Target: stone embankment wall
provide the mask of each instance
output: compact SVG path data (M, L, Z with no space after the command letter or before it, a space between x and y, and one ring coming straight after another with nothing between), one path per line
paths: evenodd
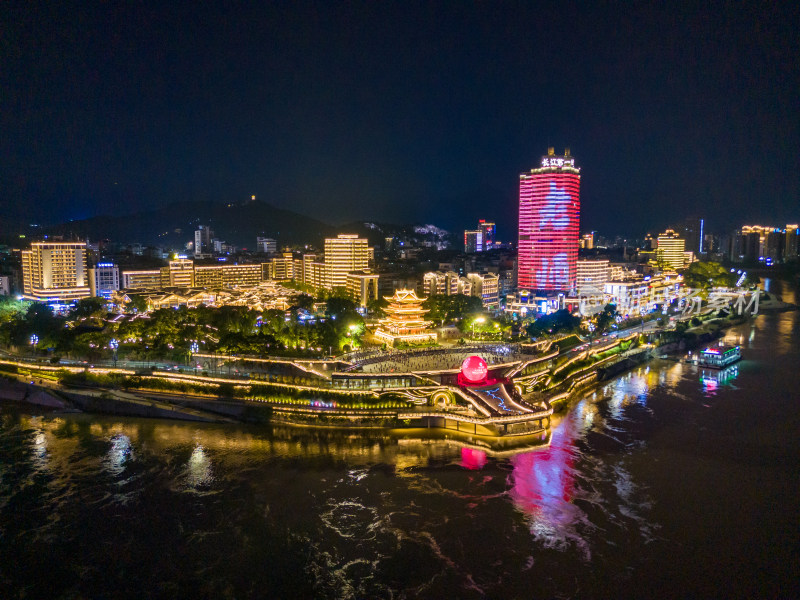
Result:
M32 385L16 381L6 379L0 377L0 402L5 401L20 403L25 403L37 406L55 409L64 409L69 408L69 404L60 397L45 390Z

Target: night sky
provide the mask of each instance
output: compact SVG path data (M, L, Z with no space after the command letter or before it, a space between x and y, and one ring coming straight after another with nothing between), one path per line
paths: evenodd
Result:
M515 239L518 174L536 166L548 146L569 147L582 169L582 230L639 235L694 212L719 231L748 222L782 225L800 220L800 14L797 2L729 3L635 5L574 2L520 3L277 3L261 6L178 3L179 7L53 2L36 6L19 2L0 5L0 216L20 215L46 221L131 212L183 199L242 200L250 196L338 223L356 220L427 222L458 229L482 217L498 221L500 239Z

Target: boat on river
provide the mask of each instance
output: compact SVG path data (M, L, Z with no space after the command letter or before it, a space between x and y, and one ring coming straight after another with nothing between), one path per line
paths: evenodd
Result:
M742 359L740 345L731 347L719 346L712 346L705 349L695 355L691 361L698 366L716 369L723 369L732 364Z

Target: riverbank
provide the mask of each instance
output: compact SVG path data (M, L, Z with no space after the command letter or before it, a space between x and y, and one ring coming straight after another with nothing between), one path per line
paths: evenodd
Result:
M407 388L343 389L163 372L141 373L122 369L74 367L0 361L0 400L35 406L43 410L70 411L219 423L267 423L271 421L307 426L336 427L347 429L420 427L470 431L475 435L495 436L524 435L547 428L552 412L563 412L590 387L618 376L652 358L704 346L721 336L725 330L753 317L713 318L680 333L665 331L658 335L642 336L638 334L575 354L564 352L535 367L530 375L523 368L515 371L513 382L517 393L542 407L543 412L530 415L531 424L525 425L526 417L469 415L470 402L475 402L474 394L442 381L437 385ZM764 313L797 309L772 297L761 305Z

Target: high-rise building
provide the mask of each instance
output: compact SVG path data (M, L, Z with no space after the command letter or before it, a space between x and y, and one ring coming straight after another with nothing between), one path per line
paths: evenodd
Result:
M610 265L608 260L578 260L577 265L576 277L577 283L576 285L578 294L587 296L603 294L605 285L610 278Z
M656 255L658 263L669 269L682 269L685 265L686 259L685 254L685 240L678 235L673 229L667 229L664 233L660 234L657 239L657 244Z
M94 267L89 269L89 279L91 292L93 296L110 298L113 292L120 289L120 282L119 269L114 263L97 263Z
M685 251L690 251L696 254L701 254L705 252L703 244L704 244L705 227L704 220L698 217L689 217L673 229L685 240Z
M475 273L468 273L466 279L471 283L470 295L480 298L485 309L490 310L498 310L499 306L499 279L498 275L490 273L483 274Z
M367 239L353 234L341 234L336 238L326 238L325 241L326 287L330 289L347 286L347 274L354 271L369 272L369 258L370 254Z
M483 250L486 251L493 249L495 244L495 238L496 226L494 222L488 222L482 219L480 219L478 228L482 232Z
M356 271L347 274L347 287L349 296L356 301L361 308L366 308L369 301L378 299L378 287L379 275L371 273L360 272Z
M797 224L787 224L785 231L785 253L784 255L786 260L797 260L799 251L800 250L798 240L800 240L800 231Z
M192 287L195 285L194 280L194 263L191 259L185 258L177 258L168 262L168 266L161 268L161 287Z
M275 239L264 237L257 237L256 251L262 253L273 254L277 252L277 243Z
M464 251L469 254L479 252L483 252L484 248L483 241L483 231L479 230L465 230L464 235Z
M770 226L752 225L744 225L738 233L737 249L740 259L751 262L755 261L764 262L771 264L784 261L786 255L787 233L792 226L790 225L784 230Z
M576 288L576 267L579 244L580 187L580 169L576 167L568 148L563 156L556 156L553 148L548 148L548 155L542 158L541 167L520 175L518 264L518 287L524 290L550 292L571 292Z
M86 257L86 242L33 242L30 250L22 250L23 296L27 299L48 302L62 302L67 303L91 296Z
M325 274L326 270L323 257L312 254L303 254L301 261L301 268L295 278L304 284L316 288L320 288L324 287L325 281Z
M286 281L295 279L296 276L294 272L294 261L292 253L285 253L281 256L272 258L271 263L272 267L271 278L278 281Z
M213 232L208 226L200 225L198 229L195 231L194 252L195 256L212 252L213 248L212 244Z

